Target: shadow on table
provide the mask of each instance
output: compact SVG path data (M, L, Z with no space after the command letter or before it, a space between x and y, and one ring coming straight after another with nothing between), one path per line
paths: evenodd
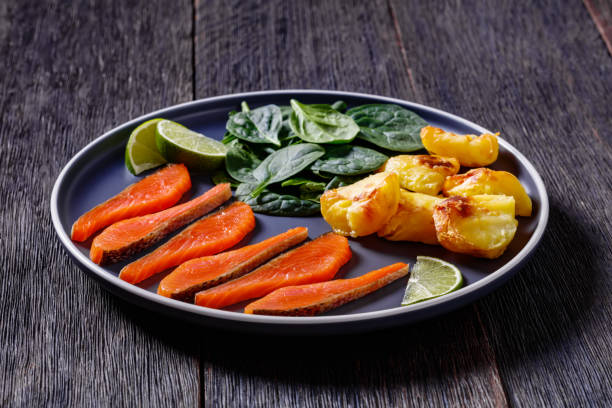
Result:
M214 373L223 372L243 375L253 379L272 379L276 382L344 386L400 387L408 381L431 386L463 381L474 375L487 377L495 353L504 353L503 360L520 362L530 345L537 345L537 350L554 348L561 339L572 334L572 322L587 320L597 275L597 255L591 235L560 210L553 209L548 230L541 246L522 272L504 287L476 304L428 321L393 329L356 335L317 337L265 336L227 332L197 327L168 318L150 315L131 306L122 307L138 325L167 344L189 353L200 353L203 367L215 367Z
M596 222L606 222L590 218L588 214L572 213L564 210L561 205L551 204L551 211L547 230L539 248L523 271L498 291L477 303L495 350L507 364L522 365L534 355L550 352L555 353L561 344L571 353L572 343L587 343L595 339L578 333L589 332L591 326L599 324L595 329L601 331L609 317L601 315L597 316L598 304L604 303L611 285L609 274L602 273L610 269L611 255L610 246ZM602 334L593 330L593 336Z

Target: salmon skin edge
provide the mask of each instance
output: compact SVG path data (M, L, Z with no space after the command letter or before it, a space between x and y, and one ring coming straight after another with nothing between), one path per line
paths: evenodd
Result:
M116 249L106 250L97 248L102 253L100 261L96 262L94 252L96 252L96 237L93 242L90 251L90 257L93 261L101 265L118 262L127 258L134 254L142 251L160 241L173 232L212 211L231 198L231 190L228 183L226 189L219 190L218 194L203 202L198 206L186 210L172 218L161 222L161 225L135 241L133 241L127 245ZM133 218L139 218L153 216L164 211L167 211L175 207L170 208L156 213ZM190 201L196 200L214 189L214 188L199 196ZM111 228L122 220L106 228ZM129 219L122 221L129 221Z
M329 232L323 234L316 238L286 252L272 259L266 263L260 266L256 269L236 279L235 281L245 278L252 274L256 274L260 269L265 268L271 264L278 262L281 262L292 255L295 251L300 251L302 247L310 244L329 235L340 237L346 241L348 254L345 254L346 258L337 268L334 273L334 275L339 271L341 267L349 261L352 255L352 253L347 238L333 232ZM203 302L198 301L198 295L202 296L206 296L208 291L218 289L221 285L197 292L194 304L204 307L208 307L217 309L232 305L249 299L266 296L269 292L263 295L257 295L231 302L232 303L221 302L221 305L202 304ZM224 284L230 284L234 281L229 281ZM284 286L281 286L275 289L281 289ZM285 286L291 286L288 282ZM323 280L319 280L318 282L325 281ZM340 252L338 255L342 255Z
M235 266L221 275L197 284L192 285L184 290L176 292L172 292L169 297L173 299L191 303L194 303L196 293L240 277L245 275L261 265L279 256L308 238L308 230L304 228L304 231L289 237L278 243L261 251L257 254L249 259ZM159 291L161 283L157 293L163 296ZM242 249L237 249L236 252Z
M266 298L264 296L256 301L250 303L245 309L246 314L272 315L281 316L312 316L332 310L345 304L365 296L405 276L409 273L410 265L406 265L401 268L365 285L356 287L350 290L332 295L330 297L322 299L318 302L313 304L309 304L290 309L283 310L275 309L260 309L252 308L250 311L248 307ZM267 297L275 293L272 291ZM309 285L299 285L303 287ZM278 289L279 291L287 287Z

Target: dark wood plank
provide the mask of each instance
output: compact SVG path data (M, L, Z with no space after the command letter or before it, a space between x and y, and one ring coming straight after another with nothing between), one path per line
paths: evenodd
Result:
M0 189L3 198L0 226L3 277L0 283L0 406L158 406L195 405L199 401L198 348L171 328L155 329L157 322L142 323L143 317L131 306L118 302L76 268L59 244L51 224L48 201L55 178L71 156L94 138L116 125L154 109L192 98L191 32L192 8L191 2L112 2L19 1L0 3L0 160L1 164Z
M197 2L196 40L196 94L198 98L236 92L296 88L312 88L374 92L395 96L412 96L409 80L403 75L404 71L395 33L391 25L386 4L382 2L360 7L342 1L332 2L318 1L290 4L280 1L267 2L259 1L244 2L234 1Z
M506 400L497 371L494 355L474 309L468 308L437 320L419 325L375 334L314 339L265 337L206 333L202 340L204 404L208 406L417 406L446 405L458 406L505 405ZM313 88L351 90L415 99L414 87L407 74L388 5L384 1L354 4L348 2L208 1L197 3L196 36L196 96L203 97L242 91L285 88Z
M612 55L612 3L604 0L583 0L583 1L593 20L597 28L611 55Z
M506 398L495 365L495 357L471 307L438 319L404 328L360 335L321 337L264 337L217 333L207 333L202 345L204 359L203 372L205 406L278 406L282 407L359 406L422 407L439 406L507 406Z
M408 65L414 77L422 102L450 111L497 130L527 156L541 173L550 195L551 213L548 230L538 251L522 272L502 289L476 304L487 330L511 404L518 406L609 406L612 399L612 332L610 328L612 277L611 223L612 179L612 102L612 61L584 7L570 2L545 1L529 4L515 1L438 3L406 2L392 0L392 8L397 17ZM440 44L431 48L423 44Z

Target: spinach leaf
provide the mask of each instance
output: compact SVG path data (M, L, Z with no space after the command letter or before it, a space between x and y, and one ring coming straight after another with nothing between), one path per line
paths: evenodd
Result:
M212 174L211 178L212 182L216 185L223 183L229 183L231 187L235 188L238 187L239 183L235 180L229 176L225 170L217 170Z
M325 187L325 191L352 184L360 180L363 177L347 176L334 176L330 181Z
M281 110L283 122L279 134L279 139L282 147L295 144L303 142L291 128L290 123L290 118L293 111L291 106L278 106Z
M280 142L278 138L282 123L282 116L280 108L275 105L267 105L250 111L244 102L243 104L243 111L230 116L226 125L227 130L233 135L240 139L253 143L269 143L280 147Z
M336 175L344 175L349 176L362 174L371 172L381 167L389 157L374 150L358 146L344 145L339 146L331 146L326 149L326 154L312 164L311 170L320 172L323 171Z
M303 200L306 200L320 204L320 198L322 194L322 192L300 192L300 196L299 198Z
M291 115L292 111L293 111L291 106L287 105L282 105L278 107L281 111L282 118L283 122L286 121L288 121Z
M276 148L270 145L258 144L252 144L248 146L251 152L253 153L261 160L265 159L267 156L273 153L277 150Z
M311 191L322 191L325 189L326 183L322 182L315 181L304 178L299 177L297 178L292 178L285 181L281 183L281 187L293 186L297 186L301 187L304 186L304 189Z
M281 144L282 146L286 146L296 144L303 143L303 140L298 137L294 132L290 130L286 135L280 138Z
M256 180L251 173L260 165L261 161L254 153L247 148L247 146L239 142L236 141L231 144L229 149L226 154L225 163L226 170L229 175L236 180L243 182L256 182Z
M310 168L310 171L317 176L323 179L332 179L334 176L325 172L320 171Z
M239 185L235 192L236 198L250 205L253 210L258 213L281 216L306 216L320 214L320 205L316 202L309 200L304 200L291 195L280 194L264 189L261 194L256 197L252 197L251 192L256 188L255 184L244 183Z
M331 108L339 112L342 112L346 110L347 109L347 105L344 101L340 100L338 100L331 105Z
M420 137L420 132L421 128L428 125L423 119L413 112L396 105L388 104L370 104L356 107L347 111L346 114L355 120L360 127L359 138L366 140L380 147L395 151L404 152L409 152L421 149L423 148Z
M321 195L325 190L326 184L325 182L315 181L304 178L299 177L286 180L287 181L282 182L281 187L297 186L299 193L301 199L314 201L318 203Z
M325 150L316 144L302 143L303 144L292 145L282 148L269 155L251 174L256 179L259 184L252 193L253 198L257 196L265 189L267 185L285 180L303 170L319 158L324 155Z
M329 105L324 104L310 105L306 105L292 99L291 104L293 111L290 120L291 129L302 139L308 142L315 143L347 143L353 140L359 132L359 127L352 118L335 110Z
M223 139L220 141L224 144L228 144L237 139L236 136L235 136L228 132L227 131L224 135Z

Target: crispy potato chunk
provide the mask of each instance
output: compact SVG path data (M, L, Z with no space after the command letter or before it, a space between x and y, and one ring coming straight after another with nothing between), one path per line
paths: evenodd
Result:
M476 195L471 197L454 196L442 201L434 207L433 216L438 240L442 246L451 251L480 257L493 259L501 256L515 235L518 223L515 218L515 201L513 197L502 195Z
M402 189L400 193L400 199L397 211L382 229L377 232L378 236L393 241L409 241L420 242L433 245L438 244L433 217L434 206L444 200L434 196L418 193L410 192Z
M398 177L395 173L382 172L370 176L350 185L327 191L320 198L322 215L336 233L356 237L372 234L384 226L397 209L400 193Z
M453 158L431 155L400 155L389 158L382 168L383 171L394 172L398 174L400 186L411 191L432 195L436 195L441 190L446 177L457 174L460 168L458 160Z
M480 168L471 170L466 173L449 177L445 180L442 193L446 196L470 196L483 194L494 195L500 194L514 197L516 206L516 213L520 216L530 216L532 211L532 203L524 188L518 179L513 175L505 171L497 171L486 168Z
M494 162L497 158L499 149L498 144L497 137L500 133L492 134L483 134L479 136L469 134L467 135L460 135L445 131L436 127L426 126L421 129L421 139L423 144L429 153L449 157L453 157L457 158L462 166L473 167L479 167L488 165Z

